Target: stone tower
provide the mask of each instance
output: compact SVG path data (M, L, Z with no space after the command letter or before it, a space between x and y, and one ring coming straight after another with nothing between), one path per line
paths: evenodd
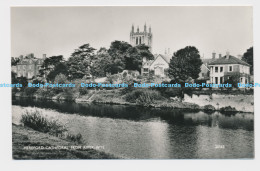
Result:
M130 33L130 43L132 46L136 46L142 44L144 44L149 47L149 49L152 53L152 38L151 25L149 28L149 33L147 30L146 23L144 26L144 31L142 32L139 31L139 27L138 25L136 33L134 30L134 25L132 25L132 29Z

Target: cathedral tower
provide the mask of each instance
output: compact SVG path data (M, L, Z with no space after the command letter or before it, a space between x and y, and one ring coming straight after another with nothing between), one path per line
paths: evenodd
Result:
M152 38L151 25L149 28L149 32L147 32L146 22L144 26L144 31L142 32L139 31L139 27L138 26L136 33L134 30L134 25L132 25L132 29L130 33L130 43L132 46L136 46L142 44L144 44L149 47L149 49L152 53Z

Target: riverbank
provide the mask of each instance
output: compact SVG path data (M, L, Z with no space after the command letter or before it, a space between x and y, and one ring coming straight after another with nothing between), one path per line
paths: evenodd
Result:
M199 110L204 111L209 109L208 107L211 106L210 109L211 111L220 111L248 113L254 113L254 100L253 95L249 94L226 94L228 93L221 94L218 92L217 94L199 95L196 93L190 97L186 94L184 94L184 98L182 100L178 97L170 98L172 97L166 97L156 90L138 89L130 91L124 92L124 90L116 89L111 90L89 90L86 94L82 95L75 93L70 101L74 101L77 103L97 103L104 104L127 105L133 105L146 107L159 108L183 109L192 110ZM66 101L66 96L61 93L52 97L44 96L37 95L32 97L39 99L53 100L57 100ZM28 97L18 93L16 96L21 97Z
M81 147L73 142L67 141L57 137L51 136L51 135L35 131L29 128L18 125L12 124L12 130L13 152L13 159L118 159L113 155L109 154L93 149L77 149L74 147ZM41 147L43 149L31 149L36 147L39 148Z

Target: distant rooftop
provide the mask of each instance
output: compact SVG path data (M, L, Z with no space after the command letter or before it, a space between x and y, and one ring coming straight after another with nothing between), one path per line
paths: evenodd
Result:
M241 60L233 56L229 55L229 58L227 58L227 56L222 57L215 60L209 63L209 65L213 65L226 64L239 64L243 65L250 66L249 64L244 61Z

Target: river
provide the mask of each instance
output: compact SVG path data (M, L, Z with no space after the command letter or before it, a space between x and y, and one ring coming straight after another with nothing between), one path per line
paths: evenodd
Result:
M204 158L208 159L215 158L221 159L242 158L254 158L254 113L241 113L226 115L216 112L212 114L208 114L203 112L194 112L181 110L163 109L152 109L133 106L97 104L80 104L72 102L63 102L45 101L32 99L12 98L13 107L21 107L25 108L32 107L47 111L53 111L59 117L71 121L67 125L72 131L81 133L84 141L87 145L96 146L103 146L105 151L121 157L135 159L199 159Z

